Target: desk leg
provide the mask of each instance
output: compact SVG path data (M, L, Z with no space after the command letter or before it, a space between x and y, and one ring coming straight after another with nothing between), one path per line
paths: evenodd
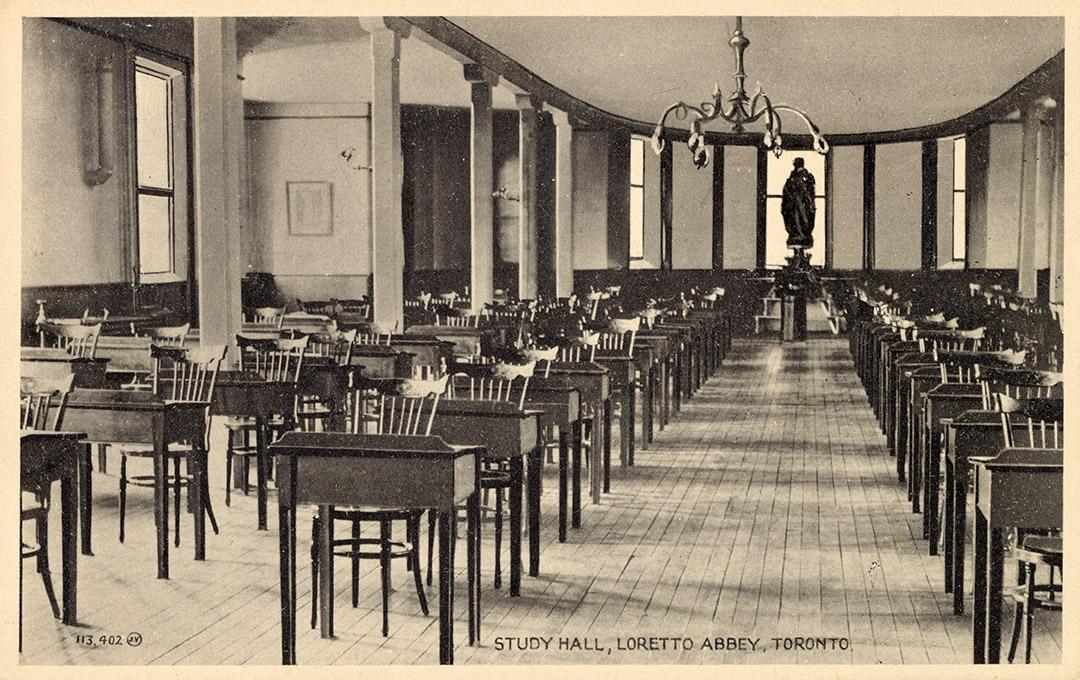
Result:
M953 610L954 614L961 616L964 612L965 600L964 596L965 588L964 584L965 576L964 572L966 541L966 514L967 474L963 468L954 468L953 513L953 576L952 580Z
M256 426L255 430L256 442L256 466L257 488L257 508L258 530L267 530L267 481L266 450L268 433L265 418L256 416Z
M165 458L166 446L164 440L163 429L160 424L155 428L154 437L154 455L153 459L154 481L154 513L156 529L157 569L158 579L169 579L169 535L168 501L169 492L167 480L167 462Z
M624 396L625 407L623 411L624 417L626 422L623 428L626 437L625 452L627 466L634 466L636 420L636 389L632 380L628 385L626 394Z
M559 514L559 542L564 543L566 539L567 529L567 490L569 458L568 444L569 434L564 428L560 426L559 431L559 490L558 494Z
M987 545L989 552L987 559L986 636L986 662L990 664L1000 664L1000 650L1001 630L1004 550L1004 534L1001 528L990 528L988 538Z
M206 500L203 493L206 486L205 480L207 464L207 452L200 447L193 447L188 460L191 476L188 488L188 495L191 502L193 517L194 543L195 560L205 561L205 541L206 537L205 526L206 513L205 504Z
M928 436L928 453L926 483L926 500L924 508L924 521L927 527L927 533L929 541L929 555L938 556L938 534L939 530L938 521L939 503L940 463L941 451L940 442L937 431L929 431Z
M973 628L973 652L975 664L986 664L986 640L987 568L987 542L988 538L987 523L981 511L976 507L974 546L974 608L972 624Z
M542 473L542 466L543 448L535 448L528 456L528 474L527 493L528 515L529 555L529 576L534 577L539 576L540 562L540 499L541 495L540 480Z
M520 595L522 564L522 503L523 481L523 463L521 457L512 457L510 461L510 496L509 500L511 565L510 570L510 596L515 597Z
M279 505L279 551L282 651L282 665L296 665L296 509L291 506Z
M610 492L611 449L611 419L612 403L610 397L604 402L603 415L601 426L603 434L603 471L604 477L603 490L606 494Z
M77 621L77 585L78 553L77 519L79 500L78 488L79 464L82 460L89 457L89 444L81 447L85 452L72 450L63 468L64 472L61 481L62 576L63 624L74 625Z
M572 447L571 466L572 470L571 487L571 528L580 528L581 510L581 485L582 443L582 421L579 419L571 424L572 440Z
M79 457L79 516L81 540L81 552L85 555L93 555L91 534L92 524L92 486L91 445L86 445Z
M453 551L451 543L456 540L452 527L452 516L445 510L439 509L438 514L439 554L439 591L440 595L439 612L439 663L445 665L453 663L453 596L452 592L453 584Z
M642 450L653 441L653 400L654 368L651 366L644 376L643 391L643 435Z
M659 429L663 431L668 422L669 414L670 389L668 375L668 358L660 364L660 398Z
M480 509L479 492L474 492L467 501L467 573L469 645L473 646L479 643L480 635L480 618L479 618L481 591L479 583L480 565ZM518 520L518 549L516 555L512 554L511 578L512 582L511 589L513 596L513 575L516 567L518 584L520 589L520 519ZM517 490L520 510L520 484ZM513 524L513 513L510 522Z
M954 466L947 457L945 463L945 484L943 540L944 544L944 589L946 593L951 593L953 589L953 544L955 491Z
M603 485L603 470L601 450L597 444L600 440L596 439L597 434L593 434L594 438L588 452L588 456L590 491L590 499L593 504L600 504ZM597 401L593 406L593 412L597 414L601 413L603 408L603 401ZM583 418L580 422L579 432L583 446L585 422ZM595 415L594 418L594 432L599 431L595 426Z
M333 565L334 553L333 549L334 531L332 515L332 506L326 505L318 505L319 523L319 556L318 575L319 579L318 588L320 636L325 639L334 638L333 605L334 584L333 580L334 570Z

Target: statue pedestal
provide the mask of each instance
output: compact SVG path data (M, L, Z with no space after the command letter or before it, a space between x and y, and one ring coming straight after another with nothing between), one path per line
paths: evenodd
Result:
M781 322L782 340L786 342L807 340L807 298L810 291L815 288L812 268L809 264L809 258L803 249L795 249L793 256L788 258L788 265L776 275L776 289L782 300L781 309Z

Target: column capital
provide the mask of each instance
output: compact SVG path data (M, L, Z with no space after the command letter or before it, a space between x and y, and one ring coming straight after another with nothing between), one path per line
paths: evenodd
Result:
M390 32L396 33L401 38L406 40L409 36L411 31L412 25L399 17L385 16L383 17L359 17L358 20L362 29L369 33Z
M554 123L557 128L568 128L572 127L572 122L568 113L554 108L549 108L548 111L552 117Z
M471 83L486 83L492 86L498 85L500 78L499 74L479 64L473 63L467 63L463 65L463 71L464 79Z
M543 107L543 101L538 97L528 93L516 94L515 97L516 106L518 110L531 110L540 111Z

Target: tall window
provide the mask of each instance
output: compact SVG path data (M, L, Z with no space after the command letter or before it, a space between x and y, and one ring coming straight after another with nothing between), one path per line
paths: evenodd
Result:
M787 233L781 211L783 188L793 168L794 158L802 158L806 169L815 177L815 224L813 232L814 245L810 250L810 260L813 265L824 266L826 249L825 230L826 193L825 156L812 151L786 151L778 158L768 153L766 192L766 267L783 267L786 263L786 259L791 253L787 246Z
M966 256L966 141L963 136L953 139L953 213L952 236L952 261L964 261Z
M644 260L644 165L645 139L632 137L630 143L630 207L629 259L634 260Z
M175 272L176 214L174 102L174 82L183 75L173 68L140 56L135 61L134 94L135 107L136 177L136 216L137 268L140 279Z

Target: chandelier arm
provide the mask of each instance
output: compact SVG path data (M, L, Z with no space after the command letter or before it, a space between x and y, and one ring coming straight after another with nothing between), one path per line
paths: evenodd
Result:
M806 124L813 138L813 142L814 150L821 154L825 154L829 151L830 147L827 141L819 129L805 113L800 110L785 104L778 104L771 107L775 110L783 110L791 112L801 118Z
M693 114L697 122L709 122L717 117L715 112L711 115L707 114L700 108L680 101L668 107L661 116L654 130L651 140L651 144L653 149L656 154L660 154L663 150L665 145L662 135L667 117L674 112L677 118L681 120L686 119L689 114Z

